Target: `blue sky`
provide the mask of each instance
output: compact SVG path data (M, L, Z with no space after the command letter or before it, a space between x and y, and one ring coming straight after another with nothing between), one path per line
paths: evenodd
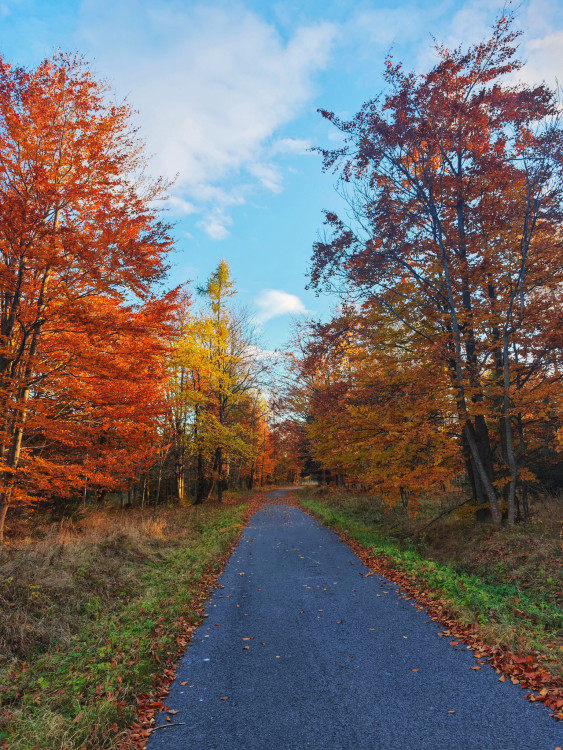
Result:
M165 0L0 0L0 49L7 61L31 67L58 48L82 52L100 76L107 79L120 100L125 97L138 110L137 123L152 155L152 172L170 177L179 173L169 204L169 218L175 222L176 250L170 279L175 283L189 279L201 284L223 256L230 263L242 303L254 311L262 329L262 346L268 350L285 344L293 320L304 315L324 316L334 302L305 291L311 247L322 225L322 209L339 207L332 175L322 175L319 157L306 151L311 145L336 145L336 135L315 110L322 106L344 117L353 115L365 100L381 91L383 60L390 47L408 68L426 70L433 62L432 36L452 46L482 39L500 7L489 0L388 2L372 0L305 0L228 2ZM529 62L519 76L530 82L563 80L563 4L555 0L529 0L520 5L518 24L525 30L520 53Z

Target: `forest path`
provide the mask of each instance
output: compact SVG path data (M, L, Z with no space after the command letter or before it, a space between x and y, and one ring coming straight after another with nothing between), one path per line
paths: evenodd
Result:
M181 663L167 701L172 725L152 733L147 750L394 750L552 750L562 743L563 727L552 719L543 704L525 701L521 687L498 680L498 674L486 665L476 672L473 654L463 646L450 647L448 638L437 638L438 626L412 604L399 597L393 583L369 572L352 550L332 532L296 508L274 502L288 490L270 492L271 501L252 517L206 608L207 616ZM158 727L166 724L166 714L159 714Z

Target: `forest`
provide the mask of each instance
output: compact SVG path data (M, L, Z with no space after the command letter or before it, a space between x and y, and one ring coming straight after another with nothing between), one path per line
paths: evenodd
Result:
M2 447L0 535L9 512L62 502L103 505L109 492L123 505L198 502L229 489L297 479L300 474L334 479L416 509L418 496L465 482L476 506L486 508L497 525L528 519L532 494L561 487L562 273L562 134L557 96L544 85L533 87L509 83L519 66L510 16L500 19L491 38L466 51L439 50L442 59L425 75L406 74L390 57L386 63L387 96L367 102L350 122L325 111L320 113L345 136L342 148L321 151L325 169L336 173L348 210L345 219L327 210L323 237L314 244L310 286L337 294L340 302L332 321L299 324L282 372L260 355L255 322L236 302L236 287L224 259L202 288L172 287L165 274L173 240L161 204L171 186L149 177L143 146L133 128L128 106L109 103L107 91L81 59L59 53L30 72L2 63L0 182Z
M294 367L297 374L295 399L306 418L311 453L323 469L384 497L391 505L399 500L415 513L419 496L464 484L477 510L489 511L495 525L529 520L530 495L546 490L559 491L562 481L562 335L563 247L561 230L563 187L560 100L544 85L530 87L510 82L522 64L515 58L517 35L508 16L500 18L490 39L462 52L438 48L439 63L425 75L406 74L390 57L386 64L387 96L367 102L353 119L345 122L327 110L320 113L345 136L341 149L321 151L325 169L335 172L348 209L345 218L327 210L324 236L314 245L311 286L340 294L342 303L331 321L302 326L296 338Z
M255 345L252 320L232 302L236 292L227 262L221 261L203 289L191 290L184 284L172 289L166 282L167 256L174 246L160 206L169 186L147 175L143 146L134 131L128 106L114 106L83 60L60 53L31 71L1 65L0 136L1 364L2 431L0 509L0 538L9 512L27 512L59 504L102 506L110 494L123 505L192 501L199 503L215 492L220 501L223 488L273 481L276 472L272 459L275 441L264 396L268 369ZM277 468L295 477L295 466Z
M514 13L502 13L487 39L466 48L436 47L437 59L427 72L409 73L391 55L385 59L384 92L365 102L350 120L324 108L318 116L339 135L336 148L315 148L325 172L337 180L338 210L328 208L310 261L308 288L333 299L332 315L296 322L285 352L267 352L253 312L240 305L229 260L221 259L201 286L171 274L175 232L165 209L173 184L154 176L130 106L113 102L111 90L81 56L58 52L30 70L0 59L0 647L0 746L14 748L141 748L180 654L201 618L206 596L245 523L272 487L305 485L295 503L379 557L385 576L396 574L444 618L504 650L495 666L545 692L540 697L563 719L560 568L563 473L563 136L560 95L545 84L522 83Z

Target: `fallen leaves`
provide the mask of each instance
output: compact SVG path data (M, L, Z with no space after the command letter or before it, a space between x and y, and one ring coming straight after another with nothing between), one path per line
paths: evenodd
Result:
M505 678L500 680L504 682L507 677L514 683L535 691L524 696L532 702L542 702L553 711L551 716L558 720L563 720L563 676L551 674L549 670L542 665L542 656L536 653L528 654L519 654L502 645L487 643L481 637L478 625L464 625L453 616L447 600L437 598L424 589L414 575L398 569L395 563L382 554L376 555L356 540L336 527L330 528L355 552L364 564L376 574L383 576L400 588L400 595L407 600L412 600L418 611L425 609L432 621L437 623L444 629L437 635L452 638L450 645L455 646L464 645L474 650L476 658L481 659ZM309 511L296 503L294 504L310 515ZM386 588L386 584L381 584L381 590ZM471 667L476 671L482 667ZM384 589L383 594L390 593Z

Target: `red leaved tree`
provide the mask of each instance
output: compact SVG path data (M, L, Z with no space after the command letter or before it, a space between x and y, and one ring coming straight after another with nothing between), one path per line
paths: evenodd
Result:
M561 291L563 287L563 245L560 228L563 211L563 142L556 97L546 86L529 87L506 78L522 67L515 57L513 17L505 14L495 25L491 38L464 51L438 48L439 62L425 75L408 74L388 59L386 77L390 92L385 97L367 102L353 119L345 122L326 110L321 113L346 135L342 149L323 152L326 169L336 169L354 215L347 223L330 211L326 216L330 236L315 245L312 274L313 286L342 286L359 301L390 316L415 349L417 361L440 362L448 374L460 441L476 499L489 502L494 522L501 523L501 501L506 501L509 523L514 524L518 493L534 478L530 468L538 434L534 426L550 408L556 416L561 384Z
M123 394L121 409L129 400L124 391L136 388L135 358L142 373L152 359L143 346L132 343L141 331L143 319L152 319L144 343L152 347L172 300L156 303L152 288L165 274L164 255L172 247L167 226L158 221L154 206L166 186L145 178L143 150L130 124L129 107L108 102L106 87L95 80L82 60L58 54L33 70L13 69L0 59L0 407L1 415L0 536L10 502L27 499L44 488L44 476L54 476L44 457L53 441L72 453L75 438L85 456L87 443L100 445L100 418L95 415L111 391ZM67 426L83 410L90 409L77 431L73 428L63 437L65 419ZM64 481L73 484L78 468L70 460ZM103 420L116 430L113 407L106 410ZM28 446L25 440L28 419L34 436ZM56 416L59 403L66 419ZM97 451L92 446L86 466ZM131 386L122 375L128 370ZM86 436L97 425L98 434Z

